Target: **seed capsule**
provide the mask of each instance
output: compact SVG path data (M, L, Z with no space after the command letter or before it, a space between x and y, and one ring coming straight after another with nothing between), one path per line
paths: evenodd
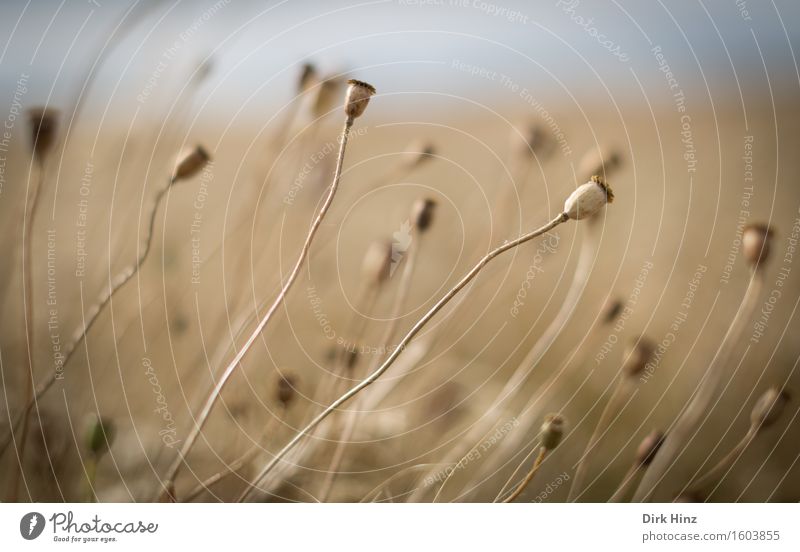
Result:
M355 119L362 115L365 111L371 97L376 93L376 89L371 85L362 81L352 79L348 81L348 86L344 108L346 114L348 118Z
M564 212L570 219L577 220L585 219L597 213L608 203L613 202L614 196L610 187L599 176L593 176L590 181L578 187L567 199L564 206Z
M542 434L541 441L541 446L550 451L554 450L558 446L562 439L564 431L565 421L563 417L559 414L550 414L545 417L543 425L541 427Z
M773 386L763 393L754 406L751 412L751 425L758 428L768 427L776 422L780 417L784 409L790 398L788 393Z
M175 182L193 177L203 169L210 160L210 156L203 147L198 145L193 149L187 152L177 163L173 174L172 181Z
M771 241L774 232L768 225L756 223L748 225L744 228L742 238L742 249L744 257L750 265L756 267L768 259Z

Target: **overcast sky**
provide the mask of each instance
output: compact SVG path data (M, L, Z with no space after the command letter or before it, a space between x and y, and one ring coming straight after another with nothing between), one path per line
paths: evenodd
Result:
M712 95L719 101L737 101L740 88L765 86L768 78L778 102L798 97L798 77L792 50L800 32L800 3L796 0L653 0L516 1L512 0L323 0L246 1L240 0L167 1L47 0L33 2L4 0L0 9L2 94L10 102L21 74L29 79L25 103L57 103L76 91L111 35L114 47L98 69L91 96L106 103L112 97L115 110L155 108L166 97L176 97L199 62L213 54L214 71L202 87L212 100L205 108L223 110L244 105L278 105L291 97L292 83L302 62L311 58L326 72L344 71L376 83L382 93L425 92L461 96L480 101L502 96L505 86L528 88L549 101L569 94L581 101L618 101L647 92L652 103L670 101L662 65L666 64L685 92ZM413 108L418 97L410 94L407 108Z

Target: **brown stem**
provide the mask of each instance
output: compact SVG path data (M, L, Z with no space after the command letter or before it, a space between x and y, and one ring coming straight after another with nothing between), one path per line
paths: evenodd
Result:
M399 324L400 315L409 293L419 247L412 245L400 279L399 288L390 314L391 319L382 337L378 342L381 345L389 346ZM344 429L340 437L330 463L318 498L320 502L326 502L343 459L346 446L352 436L360 416L358 407L348 413ZM369 368L368 373L373 371L379 366L381 355L376 354ZM362 396L357 406L362 405L364 396Z
M611 396L605 406L587 444L586 448L580 459L571 485L568 497L568 502L575 502L583 490L583 484L588 468L588 461L590 456L620 405L623 389L625 388L626 380L620 379L614 389Z
M33 224L39 201L40 192L44 182L44 164L41 158L37 158L38 173L28 202L23 227L23 245L22 249L23 261L23 288L25 315L26 349L28 358L27 369L25 375L25 400L31 402L34 395L33 385L34 377L33 317L32 262L32 235ZM30 411L26 408L23 413L19 448L17 452L17 462L13 469L7 502L16 502L18 497L19 485L23 470L25 452L30 419ZM11 427L10 440L14 435L14 426Z
M477 276L481 269L497 256L550 230L569 219L566 213L560 213L559 215L540 228L507 242L491 251L486 255L417 322L398 344L397 348L393 351L379 368L346 393L341 396L316 417L279 451L275 456L262 470L256 479L254 485L245 491L239 499L241 501L246 499L253 493L265 475L274 468L287 453L321 422L348 400L373 383L385 372L400 355L406 346L427 323L454 297L471 281Z
M147 258L152 246L156 216L161 202L173 183L171 179L157 192L149 218L148 227L143 246L135 263L127 267L111 279L108 287L99 297L83 317L84 325L75 332L71 340L64 346L62 368L63 371L98 319L100 315L116 293L137 274ZM28 415L31 410L60 377L58 372L54 370L38 387L14 422L12 432L0 448L1 455L10 442L16 428Z
M733 448L733 449L705 474L696 480L691 487L689 493L697 493L703 490L709 484L717 480L722 472L730 468L737 459L741 456L757 435L758 426L751 426L745 435Z
M546 457L548 450L544 447L540 447L538 455L532 467L523 480L509 496L502 501L504 503L510 503L515 501L522 493L538 472L541 465Z
M326 198L310 228L307 236L294 267L275 300L248 339L225 369L216 385L211 392L193 427L177 457L169 469L162 485L164 491L172 485L179 470L197 439L225 385L235 370L273 316L286 297L292 285L298 276L307 256L314 237L325 216L329 209L339 185L346 148L350 132L354 121L353 117L347 117L341 137L341 141L333 180Z
M616 503L622 502L629 493L636 475L640 472L642 465L640 462L636 461L629 469L626 473L621 483L607 502Z
M653 496L657 488L677 458L688 445L696 433L700 419L710 404L738 343L757 304L763 282L762 270L756 269L753 274L741 303L729 327L692 399L668 431L663 444L645 473L632 501L637 502L661 498Z

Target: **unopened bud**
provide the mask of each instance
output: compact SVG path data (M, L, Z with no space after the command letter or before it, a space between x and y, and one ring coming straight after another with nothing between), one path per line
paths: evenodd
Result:
M55 142L58 128L58 111L51 108L34 108L28 111L28 120L31 132L31 144L34 155L39 161L43 160Z
M636 454L636 463L642 466L646 466L650 464L664 441L664 434L658 430L654 430L644 438L637 449Z
M320 118L331 110L334 106L342 80L336 77L332 77L324 80L319 85L313 108L313 113L315 118Z
M636 377L643 372L655 353L656 345L645 336L641 336L632 343L626 355L622 370L625 375L632 378Z
M617 319L623 308L623 302L618 298L609 298L603 309L601 316L603 324L611 324Z
M276 389L276 398L284 408L288 407L295 397L296 393L296 378L290 375L280 375L277 382Z
M748 225L744 228L742 238L742 249L744 257L751 266L756 267L768 259L773 231L768 225L755 223Z
M565 421L563 417L559 414L547 414L541 427L542 435L540 445L549 451L553 450L558 446L562 439L564 431Z
M408 168L415 168L429 160L436 154L436 150L433 144L429 142L424 142L415 140L406 148L409 151Z
M304 63L297 83L297 92L300 93L307 91L316 79L316 69L314 65L310 63Z
M171 180L175 182L193 177L203 169L210 160L210 156L203 147L198 145L184 154L177 163Z
M763 393L754 406L751 412L751 425L757 429L770 426L778 420L790 398L788 393L773 386Z
M411 216L413 223L420 232L425 232L431 225L434 215L436 204L434 200L427 198L422 199L417 199L412 206Z
M348 87L344 106L344 110L348 118L355 119L363 114L368 104L371 97L376 93L376 89L371 85L362 81L352 79L348 81Z
M599 176L593 176L590 181L578 187L567 199L564 206L564 212L568 218L575 220L584 219L596 214L608 203L613 202L614 194L608 185Z
M90 414L86 419L85 443L88 450L95 456L99 456L105 453L110 447L114 440L115 430L113 422L105 418L97 416L96 414Z

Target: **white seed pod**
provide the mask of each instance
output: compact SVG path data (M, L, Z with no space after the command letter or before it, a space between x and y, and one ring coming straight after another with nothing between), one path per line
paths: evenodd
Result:
M577 220L588 218L597 213L608 203L613 202L614 195L610 187L599 176L593 176L590 181L578 187L567 199L564 206L564 212L570 219Z
M742 249L744 256L749 265L756 267L768 259L770 251L771 242L774 232L768 225L757 223L748 225L743 229L742 242Z
M542 435L540 445L550 451L554 450L561 441L565 430L565 419L559 414L547 414L541 428Z
M344 108L346 115L350 118L355 119L363 114L368 104L371 97L376 93L376 89L371 85L362 81L351 79L348 84Z
M763 393L754 406L751 412L751 425L760 429L774 424L780 417L790 398L788 393L776 387L772 387Z

